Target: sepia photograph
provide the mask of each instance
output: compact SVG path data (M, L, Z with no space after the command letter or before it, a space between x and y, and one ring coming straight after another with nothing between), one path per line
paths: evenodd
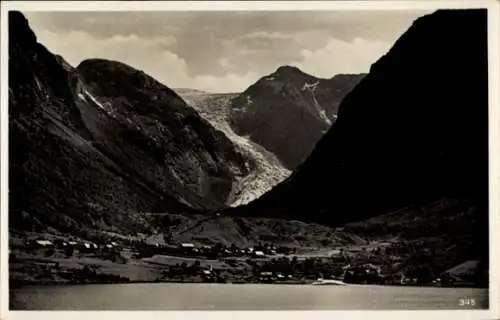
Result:
M500 286L492 267L494 226L492 144L493 104L492 81L491 71L495 47L492 18L498 19L498 1L488 1L455 8L427 0L425 5L388 6L389 1L360 1L360 6L327 0L307 8L307 1L288 1L235 3L203 1L165 5L130 2L85 2L45 6L42 2L2 4L2 295L2 318L20 311L237 311L420 310L499 311L491 292ZM491 313L484 313L486 319L497 318Z

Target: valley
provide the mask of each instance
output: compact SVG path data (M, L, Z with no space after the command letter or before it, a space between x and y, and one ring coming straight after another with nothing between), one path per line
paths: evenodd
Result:
M486 37L484 11L442 11L419 18L365 74L340 74L321 79L284 64L239 93L209 93L191 88L173 89L137 68L119 61L90 57L74 67L40 43L22 12L9 11L9 257L10 278L12 285L79 283L168 282L308 283L321 278L357 283L402 285L488 286L488 139Z

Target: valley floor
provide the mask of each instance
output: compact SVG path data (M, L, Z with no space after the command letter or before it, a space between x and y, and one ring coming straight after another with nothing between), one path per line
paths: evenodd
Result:
M178 282L261 283L288 284L311 284L319 278L332 279L354 283L386 285L439 285L476 287L475 283L424 283L417 279L406 278L400 273L369 262L377 259L367 259L368 252L377 251L381 248L394 246L390 241L353 245L342 248L297 248L285 253L277 253L266 250L266 255L255 255L236 248L226 249L219 249L217 254L210 253L202 254L178 249L140 244L131 245L121 244L109 250L101 247L87 250L76 245L74 249L69 250L60 246L34 247L24 244L21 238L12 239L9 254L9 275L11 288L24 285L43 284L79 284L102 283L157 282ZM401 259L394 256L392 264L397 265Z

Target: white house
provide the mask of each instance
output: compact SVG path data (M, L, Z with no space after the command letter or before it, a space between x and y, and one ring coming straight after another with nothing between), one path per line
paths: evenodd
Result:
M263 252L264 251L256 251L255 250L254 255L258 257L263 257L265 256Z

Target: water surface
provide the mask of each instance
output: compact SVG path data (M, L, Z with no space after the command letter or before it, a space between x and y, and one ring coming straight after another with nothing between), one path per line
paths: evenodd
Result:
M281 285L247 284L209 284L149 283L144 284L78 285L40 286L28 286L11 290L10 299L11 310L218 310L371 310L404 309L408 310L427 309L435 310L446 309L488 309L488 289L381 286L358 285L346 286Z

